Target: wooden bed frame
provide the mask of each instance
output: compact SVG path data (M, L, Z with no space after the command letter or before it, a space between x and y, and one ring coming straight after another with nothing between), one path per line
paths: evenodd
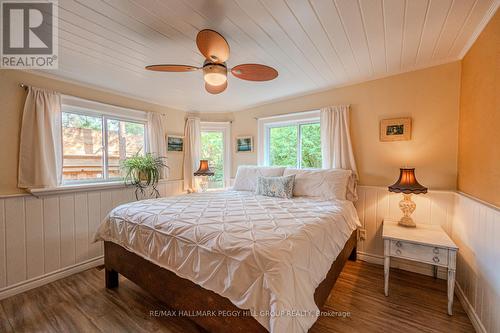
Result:
M112 242L104 242L105 276L106 288L118 288L118 275L121 274L153 295L165 304L170 309L192 313L207 312L219 314L223 311L234 314L242 314L238 316L217 316L190 316L189 318L206 331L219 333L232 332L268 332L256 319L243 310L237 307L228 299L216 293L206 289L186 279L179 277L174 273L151 262L139 256ZM356 260L357 231L355 230L350 237L332 265L326 277L315 290L314 298L318 308L322 308L347 260Z

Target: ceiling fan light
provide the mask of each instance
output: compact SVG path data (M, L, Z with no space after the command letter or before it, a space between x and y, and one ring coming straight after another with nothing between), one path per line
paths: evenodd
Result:
M207 65L203 67L204 79L206 83L212 86L219 86L224 84L227 80L227 68L221 65L214 64L212 65Z

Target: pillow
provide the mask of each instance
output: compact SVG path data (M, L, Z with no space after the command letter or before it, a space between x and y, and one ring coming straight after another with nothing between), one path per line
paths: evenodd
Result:
M257 180L257 185L256 189L255 194L273 197L288 198L292 198L293 194L293 190L295 175L289 175L291 176L271 177L264 177L260 176Z
M319 197L328 200L337 199L346 200L347 185L352 173L352 170L336 169L295 169L287 168L284 172L284 176L295 175L295 180L293 190L293 196L300 196Z
M270 167L248 166L239 166L237 172L235 180L233 187L234 190L245 191L250 191L255 192L257 183L257 177L261 176L265 177L282 176L285 169L285 167Z

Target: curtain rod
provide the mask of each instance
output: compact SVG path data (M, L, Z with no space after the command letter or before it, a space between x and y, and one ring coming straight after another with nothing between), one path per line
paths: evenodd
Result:
M97 103L108 105L119 108L129 109L134 111L145 112L153 112L155 111L147 111L130 108L117 105L103 102L95 100L74 96L73 95L61 94L63 96L67 96L67 97ZM29 86L23 83L20 83L19 86L20 87L26 90ZM164 113L162 112L154 112L160 114L162 116L168 116ZM229 121L230 124L233 121Z
M166 116L166 114L162 112L149 111L138 109L123 106L111 103L109 103L94 99L80 97L78 96L65 94L57 91L57 93L61 95L62 98L73 99L80 100L86 102L96 103L112 107L126 109L139 112L143 112L147 113L150 112L154 112ZM29 86L23 83L18 84L21 88L28 89ZM126 96L123 97L127 98Z
M268 116L252 117L256 120L264 119L269 118L275 118L287 116L293 116L303 114L311 113L320 111L321 108L311 110L301 111L296 111L287 113L272 115ZM344 105L350 107L350 104L341 104L342 106Z
M254 117L255 121L256 120L271 118L276 118L290 116L294 116L302 114L306 114L311 113L318 112L321 110L319 109L315 110L301 111L297 111L286 113L273 115L267 116Z

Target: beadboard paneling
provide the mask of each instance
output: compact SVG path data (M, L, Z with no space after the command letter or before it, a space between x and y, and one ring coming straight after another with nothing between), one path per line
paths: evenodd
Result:
M26 249L27 263L26 261L27 271L27 279L33 278L44 274L44 259L43 216L43 201L32 197L25 198L26 214L26 244L29 245Z
M45 262L44 269L44 273L48 273L56 270L60 268L60 241L59 200L58 196L50 196L42 199L43 203L43 219L44 233L43 237L44 241L44 256ZM10 256L8 252L6 256Z
M440 191L431 191L424 195L414 195L413 199L418 206L413 214L416 223L428 223L441 225L459 247L457 262L457 293L473 324L478 332L500 332L500 317L494 315L500 313L500 269L497 264L500 259L500 243L497 238L500 233L500 211L495 208L456 192ZM388 192L384 187L358 186L359 200L355 203L362 226L366 231L366 239L358 241L358 250L360 258L381 264L383 255L383 242L381 236L383 217L399 218L401 214L398 205L402 195ZM391 266L430 275L432 271L430 265L398 260L391 260ZM446 278L444 270L439 270L438 277Z
M75 264L75 223L74 200L74 194L67 194L59 197L60 211L59 213L60 217L60 243L61 261L60 263L61 267L66 267Z
M0 199L0 299L60 277L77 271L98 264L103 252L101 243L92 243L94 233L102 218L115 206L135 199L132 189L114 188L112 189L51 195L38 198L27 196ZM441 191L431 191L427 194L412 196L418 207L413 215L417 223L439 224L449 233L459 247L457 278L458 295L463 295L462 302L478 331L500 332L500 319L494 315L500 312L500 271L497 264L500 253L500 244L494 236L500 234L500 214L498 210L455 192ZM356 206L362 226L366 231L366 238L358 243L359 254L377 259L384 255L381 234L383 217L397 218L401 215L398 204L402 197L398 194L390 193L383 187L360 186L358 190L359 198ZM159 189L162 196L182 193L182 181L162 182ZM427 273L431 272L430 267L426 267L394 261L395 267Z
M130 188L117 187L110 189L106 189L55 194L38 197L30 196L18 196L0 199L0 299L11 295L13 289L25 291L32 282L49 278L67 270L75 271L79 265L86 267L93 263L98 264L97 259L103 255L102 243L92 243L95 230L110 210L120 204L135 200L134 190ZM161 182L159 186L160 193L164 196L182 193L182 180ZM26 288L18 288L25 284Z
M4 241L6 245L7 277L7 284L9 285L18 283L26 279L26 233L24 200L20 200L16 198L5 199L5 215L6 231L5 235L6 239Z
M487 332L500 332L500 284L500 243L498 239L500 232L500 213L498 209L458 193L456 195L454 221L452 233L452 237L459 247L457 262L457 281L460 291L464 295L478 318L471 318L473 322L478 319L481 326L478 331Z
M92 231L96 230L101 220L100 216L101 206L101 197L100 192L90 192L87 194L88 202L88 211L89 217L88 224L89 250L88 254L89 258L93 258L98 256L102 254L102 245L99 243L92 243Z
M358 251L364 253L374 256L383 256L382 226L383 218L388 217L398 219L402 214L399 208L399 201L403 199L401 194L388 192L386 187L358 186L358 193L359 199L355 204L362 226L366 231L366 238L358 243ZM430 191L424 195L413 195L412 198L417 206L413 216L414 220L418 223L434 224L441 225L447 233L451 235L453 216L453 210L455 193L447 191Z
M75 219L75 262L81 262L90 258L89 253L89 249L91 233L93 229L89 228L90 223L88 207L88 193L75 193L75 205L74 209Z

